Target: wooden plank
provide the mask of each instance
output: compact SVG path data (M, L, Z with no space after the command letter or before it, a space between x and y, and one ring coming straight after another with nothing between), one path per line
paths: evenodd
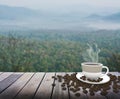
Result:
M104 96L103 97L100 93L100 91L95 94L95 96L90 96L89 94L89 99L107 99L105 98L110 99L115 99L113 98L118 99L119 99L120 95L119 97L118 94L113 93L112 90L107 91L109 92L108 95ZM112 73L110 74L117 75L117 72L109 72Z
M0 72L0 76L2 73L4 72Z
M94 93L96 94L92 96L91 96L89 91L87 95L89 99L106 99L106 97L101 95L100 96L100 91Z
M67 85L65 86L66 90L62 90L62 87L61 86L64 81L62 80L61 84L58 80L55 80L55 85L52 96L52 99L69 99L68 90ZM66 74L64 73L58 73L55 75L59 75L64 76Z
M69 87L70 98L71 99L88 99L87 95L83 93L83 88L82 90L81 86L79 91L74 93L72 90L71 92ZM78 96L74 95L78 93L80 93L80 96L76 97ZM72 74L73 72L72 73L68 73L68 74Z
M111 90L107 91L109 92L107 96L105 97L108 99L120 99L120 90L119 88L119 93L115 93L113 92L113 88L111 86ZM109 72L112 74L118 76L120 74L117 72ZM113 85L113 84L112 83L112 85Z
M67 94L67 90L61 90L61 84L56 80L55 82L56 86L54 87L52 87L52 83L54 82L54 78L53 80L52 77L53 75L54 77L55 73L47 73L44 78L42 82L39 80L39 82L38 84L38 79L40 79L36 74L38 74L37 73L33 76L34 73L26 73L22 76L21 77L22 73L14 73L7 76L9 74L5 73L1 74L0 76L0 80L1 78L0 85L0 99L9 99L18 98L16 97L20 96L19 99L28 99L29 96L29 99L33 99L34 94L35 95L34 99L50 99L50 97L53 98L54 99L80 99L84 98L97 99L95 98L103 99L105 98L104 96L102 97L98 95L92 96L89 97L89 92L87 95L82 92L82 90L81 90L78 92L82 95L80 97L76 97L74 93L70 91L68 95L68 96L70 95L71 96L67 98ZM106 98L110 99L120 99L120 92L118 93L117 94L112 92L112 89L106 97ZM116 75L120 75L120 73L114 72L109 72ZM3 75L7 75L6 76L4 79L3 79L1 75L5 74ZM64 73L63 73L59 75L64 75ZM52 96L52 97L51 96L51 92L53 93ZM64 98L65 96L66 98ZM31 82L28 82L29 81ZM60 98L61 97L63 98Z
M0 99L13 99L20 91L26 84L32 76L34 74L32 73L26 73L24 74L14 83L3 92L0 94Z
M93 90L94 94L93 96L91 95L90 94L89 90L87 95L89 99L106 99L106 97L101 95L101 93L100 95L101 91L94 92Z
M11 74L10 76L0 82L0 93L1 93L12 84L23 74Z
M120 97L120 87L119 90L118 97ZM117 76L120 76L120 72L119 73L118 71ZM120 81L119 84L120 86Z
M52 85L54 81L54 79L52 79L52 75L53 76L56 74L54 73L47 73L44 78L42 82L35 95L34 99L50 99L52 90L52 87L53 89Z
M15 99L32 99L38 86L42 79L44 75L44 73L35 73L34 75L26 85L16 97Z
M6 73L2 73L0 76L0 81L4 80L5 79L12 74L14 73L10 72L4 72Z

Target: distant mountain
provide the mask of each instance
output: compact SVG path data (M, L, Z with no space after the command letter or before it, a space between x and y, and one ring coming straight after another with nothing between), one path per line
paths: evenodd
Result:
M110 15L102 16L104 15L93 14L85 18L90 20L94 20L97 21L95 20L102 21L100 20L105 21L116 22L120 22L120 12L117 13L115 13Z
M80 30L85 30L96 29L96 25L98 27L104 27L104 26L108 27L108 25L110 25L109 21L110 23L111 21L111 26L113 26L113 22L118 23L120 23L120 12L118 13L113 14L105 16L101 14L98 13L97 15L96 13L94 14L88 15L80 13L81 12L77 12L71 13L73 12L65 13L57 12L57 13L53 11L54 12L39 10L35 10L27 8L21 7L15 7L3 5L0 5L0 27L3 28L17 28L21 27L23 30L23 27L28 28L34 28L53 29L65 29Z
M115 13L105 17L102 19L106 20L118 22L120 22L120 12L116 13Z
M39 15L37 12L37 11L22 7L12 7L4 5L0 5L0 19L5 20L3 19L7 20L5 19L10 20L23 19L24 18L35 17Z
M87 19L89 19L92 20L90 19L95 20L99 20L103 18L103 16L96 14L92 14L87 17L85 18Z

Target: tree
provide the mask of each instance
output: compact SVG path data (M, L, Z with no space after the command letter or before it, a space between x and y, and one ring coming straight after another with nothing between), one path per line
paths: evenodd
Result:
M120 53L114 53L116 52L110 54L112 55L106 59L109 67L110 69L111 70L120 72Z

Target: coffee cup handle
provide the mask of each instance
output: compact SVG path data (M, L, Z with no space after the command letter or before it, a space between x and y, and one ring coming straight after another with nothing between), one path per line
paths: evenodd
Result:
M103 76L108 74L109 72L109 68L106 66L102 66L102 68L105 68L107 70L105 74L103 74Z

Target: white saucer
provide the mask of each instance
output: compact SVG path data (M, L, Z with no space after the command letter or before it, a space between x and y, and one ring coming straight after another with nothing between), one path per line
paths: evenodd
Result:
M91 84L102 84L107 83L110 79L111 78L107 75L105 75L99 78L103 78L103 80L99 82L93 82L86 80L80 79L80 77L85 76L81 73L77 73L76 76L77 79L83 82Z

